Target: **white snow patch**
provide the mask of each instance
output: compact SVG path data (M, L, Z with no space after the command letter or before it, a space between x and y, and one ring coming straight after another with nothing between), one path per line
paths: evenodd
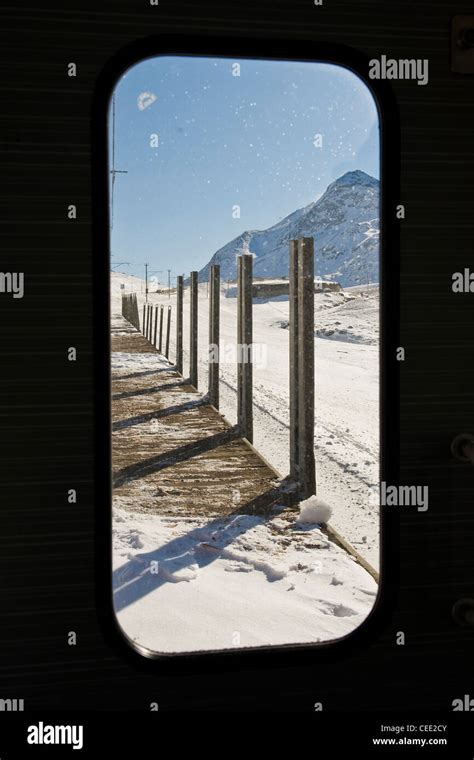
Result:
M320 498L315 496L312 496L300 503L300 513L296 521L296 524L327 524L332 514L332 509L325 501Z

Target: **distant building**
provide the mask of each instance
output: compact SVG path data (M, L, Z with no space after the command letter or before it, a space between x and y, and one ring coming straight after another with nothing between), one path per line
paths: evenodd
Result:
M280 279L254 280L252 284L252 298L266 298L284 295L289 295L289 280L285 278ZM314 288L315 292L323 291L341 291L342 289L339 283L335 282L327 281L317 278L314 282Z

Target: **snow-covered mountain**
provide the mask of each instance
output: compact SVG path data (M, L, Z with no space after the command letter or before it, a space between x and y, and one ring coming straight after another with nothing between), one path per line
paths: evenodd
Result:
M324 194L316 201L294 212L267 230L247 230L217 251L206 266L199 273L199 281L207 280L210 264L221 264L221 279L236 279L236 255L251 252L255 256L254 277L269 277L288 276L288 240L311 235L315 240L315 270L317 276L335 280L345 287L379 281L379 181L359 169L345 174L329 185Z

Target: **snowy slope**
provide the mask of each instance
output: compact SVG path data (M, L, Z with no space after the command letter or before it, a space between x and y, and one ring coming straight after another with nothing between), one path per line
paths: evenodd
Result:
M255 255L254 274L258 277L275 277L288 275L288 240L310 235L315 238L315 265L316 275L336 280L344 287L379 281L379 181L361 171L353 171L345 174L330 185L321 198L305 207L294 212L267 230L252 230L244 232L215 253L209 262L199 273L200 282L208 279L210 264L220 264L222 279L234 279L236 275L236 256L243 253L251 253Z

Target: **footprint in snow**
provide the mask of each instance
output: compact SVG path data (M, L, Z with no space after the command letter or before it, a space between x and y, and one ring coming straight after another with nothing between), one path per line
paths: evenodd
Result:
M342 604L334 606L333 613L336 617L343 617L357 615L356 611Z
M353 616L358 614L356 611L347 606L343 604L333 604L325 602L322 602L322 607L321 612L326 615L331 615L337 617L348 617Z
M141 540L139 533L136 531L132 531L129 535L127 541L127 542L130 547L134 549L138 549L143 548L144 544Z

